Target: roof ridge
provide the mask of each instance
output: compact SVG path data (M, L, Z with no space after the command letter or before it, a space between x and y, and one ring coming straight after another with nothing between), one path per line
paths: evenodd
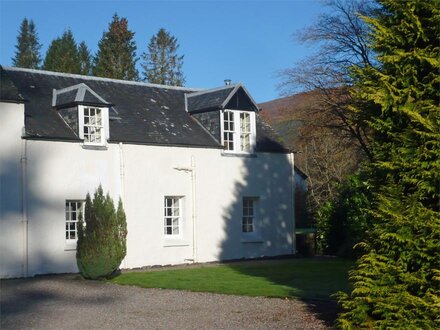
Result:
M133 81L109 78L103 77L89 76L77 74L66 73L35 69L21 68L16 67L0 66L6 71L20 71L41 74L49 75L66 77L77 78L88 80L104 81L125 84L142 86L166 89L171 89L187 91L189 92L194 91L202 91L205 89L196 88L192 88L177 86L164 85Z
M193 92L189 94L187 94L187 97L190 97L202 95L206 93L216 92L217 91L226 89L230 88L234 89L238 86L242 86L242 85L239 81L239 83L228 85L225 86L208 89L200 90L196 92Z

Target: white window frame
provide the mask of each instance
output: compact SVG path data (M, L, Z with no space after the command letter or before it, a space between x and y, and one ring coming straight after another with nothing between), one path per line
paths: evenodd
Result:
M183 207L183 196L177 196L164 196L164 206L163 229L163 236L166 238L181 238L183 235L183 216L184 212ZM174 214L173 206L176 204L171 204L173 205L168 207L167 200L170 199L177 201L178 215ZM177 228L178 232L174 234L174 230L173 221L177 219ZM169 228L171 229L171 233L167 233Z
M108 140L110 136L109 131L109 120L108 107L87 106L83 105L78 105L79 133L79 137L84 141L84 145L97 146L106 146ZM101 115L101 123L100 127L101 131L101 141L97 142L93 142L87 141L85 139L84 129L86 125L85 124L85 113L86 109L96 109L100 111Z
M256 126L255 119L256 119L254 111L244 111L236 110L226 109L220 112L221 134L221 142L224 147L225 143L224 134L230 132L228 133L233 133L233 149L231 150L224 149L224 153L245 154L250 154L255 152L256 138ZM242 135L246 132L242 132L241 117L242 114L249 115L250 123L250 131L245 133L250 134L249 140L250 144L250 147L248 151L242 150ZM234 131L226 131L224 123L225 116L225 112L229 112L233 113L234 125Z
M244 196L242 199L242 213L241 230L244 235L255 235L256 231L257 208L258 198L256 197L252 197ZM251 204L247 203L251 202Z
M84 222L85 208L85 200L66 199L65 202L65 231L64 229L65 236L65 240L67 244L76 243L78 238L78 230L79 214L78 210L79 210L82 215L82 218ZM76 205L75 216L76 219L74 220L72 215L73 213L71 209L67 204L73 204L80 204L80 207L78 208L78 205ZM70 238L70 233L74 231L74 238ZM70 226L72 224L74 224L74 229L72 230Z

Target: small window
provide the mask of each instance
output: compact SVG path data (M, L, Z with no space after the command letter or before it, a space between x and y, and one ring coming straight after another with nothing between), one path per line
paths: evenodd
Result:
M84 201L77 201L67 200L65 206L65 218L66 226L65 235L67 241L76 241L78 238L78 222L81 215L84 220Z
M84 125L83 129L84 137L84 142L92 144L103 144L103 138L104 134L103 129L103 124L102 111L100 108L84 107Z
M182 199L181 197L165 197L164 202L164 235L169 236L176 236L180 235L182 222L182 207L181 203Z
M240 115L240 150L244 152L251 152L251 125L250 114L245 112L241 112Z
M245 233L250 233L254 232L255 220L255 204L256 198L244 197L243 200L243 205L242 226L242 232Z

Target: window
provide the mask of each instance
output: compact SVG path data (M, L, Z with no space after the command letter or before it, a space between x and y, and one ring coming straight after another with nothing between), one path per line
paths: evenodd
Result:
M99 146L104 146L109 136L108 108L88 107L80 105L78 106L79 116L79 137L84 140L84 145Z
M67 241L76 241L78 237L77 228L78 230L78 223L80 215L84 218L84 201L77 201L67 200L65 205L66 217L66 228L65 235Z
M224 134L223 132L224 139L223 144L226 150L234 150L234 137L235 133L234 126L234 113L230 111L225 111L224 114Z
M242 232L245 233L250 233L254 232L255 216L255 204L256 198L244 197L243 200L243 206L242 227Z
M164 235L169 236L169 235L173 236L177 236L180 234L182 222L182 207L181 203L182 197L165 197L164 202Z
M94 144L102 144L103 140L102 112L100 108L85 107L84 110L84 142Z
M255 141L255 113L247 111L225 110L222 115L222 122L223 120L222 131L223 145L226 151L230 152L249 153L253 152Z

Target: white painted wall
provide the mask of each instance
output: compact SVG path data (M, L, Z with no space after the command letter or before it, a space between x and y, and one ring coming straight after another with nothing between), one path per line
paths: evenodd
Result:
M29 275L45 273L77 272L75 250L65 244L65 199L84 199L87 192L93 193L99 184L117 200L122 193L128 225L127 256L120 267L131 268L153 265L176 264L195 261L199 262L288 254L294 250L294 218L292 194L292 165L287 155L260 153L255 158L224 156L221 150L212 149L109 144L107 150L96 150L84 149L80 143L27 140L29 246ZM2 141L10 141L14 145L1 147L2 165L9 158L13 160L11 170L2 172L2 177L6 176L7 187L2 189L2 205L12 198L13 212L2 210L0 222L1 229L2 266L1 277L22 276L22 249L23 241L20 229L19 185L20 179L19 162L20 132L24 117L7 116L14 111L2 105L0 116ZM163 234L164 196L184 196L184 209L183 232L181 239L166 239ZM241 233L242 196L259 197L256 225L258 233L248 238ZM195 164L195 196L190 172L180 171L175 168L190 168L192 157ZM9 135L3 131L3 119L11 121ZM196 225L193 224L192 199L196 197ZM193 228L196 229L196 250L193 249ZM123 158L123 182L121 178L121 154Z
M24 124L24 104L6 103L0 102L0 142L0 183L0 277L15 276L20 276L24 275L23 253L23 231L24 227L23 222L21 202L21 167L20 163L22 143L21 135Z

